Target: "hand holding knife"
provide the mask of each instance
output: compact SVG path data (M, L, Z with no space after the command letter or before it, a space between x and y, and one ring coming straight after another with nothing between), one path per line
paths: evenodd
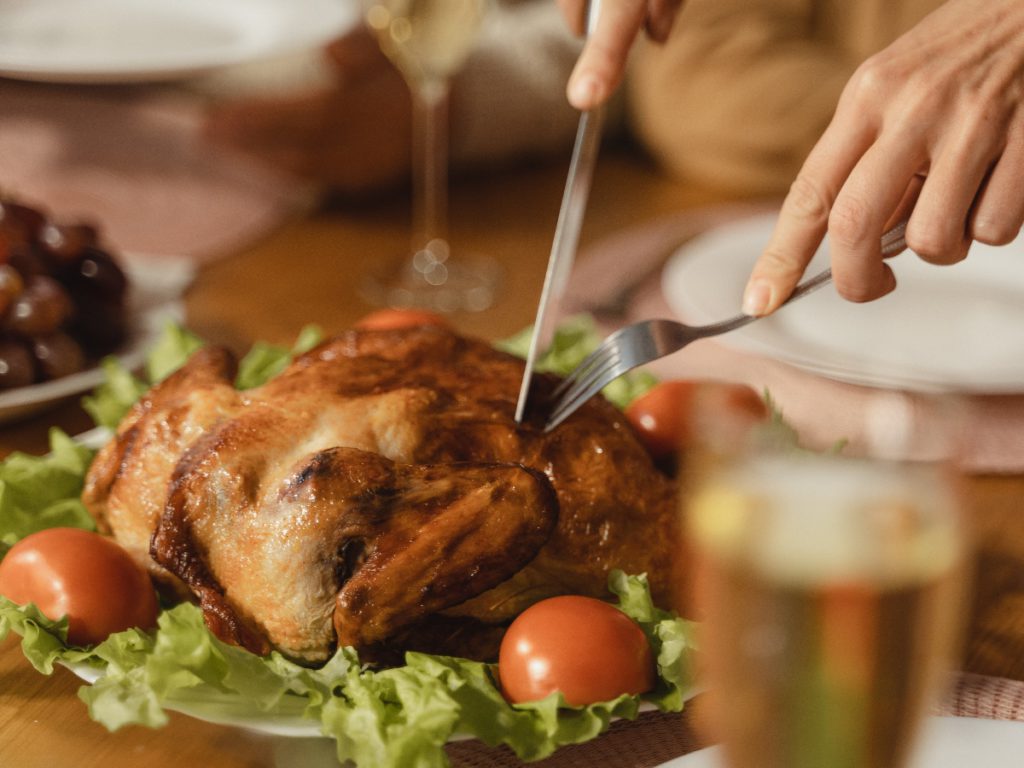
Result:
M516 409L515 421L521 424L526 414L534 371L538 359L548 348L553 338L560 303L565 293L575 257L600 143L603 109L598 107L581 115L544 281ZM587 10L586 29L588 37L595 31L601 0L590 0Z

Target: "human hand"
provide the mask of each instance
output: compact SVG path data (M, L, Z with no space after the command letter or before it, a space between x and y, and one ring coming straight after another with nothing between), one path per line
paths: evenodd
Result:
M253 98L217 106L207 117L206 136L214 143L254 157L285 173L324 184L344 193L356 193L388 186L406 180L411 166L411 103L408 89L400 75L380 51L378 43L364 30L360 29L329 45L326 53L336 73L334 85L285 97Z
M568 83L567 96L573 106L581 110L589 110L603 103L611 94L621 81L631 45L643 27L649 37L658 42L664 42L668 37L676 15L684 0L603 0L599 11L596 30L586 42ZM584 34L587 0L556 0L574 33Z
M842 297L859 302L876 299L895 289L895 277L879 251L881 234L907 216L906 244L926 262L949 265L964 258L973 240L998 246L1014 240L1024 221L1024 196L1020 190L1024 159L1024 3L1019 0L951 0L858 69L844 90L832 122L809 155L785 199L773 236L755 265L744 294L743 312L757 316L772 313L789 296L827 231L835 286Z

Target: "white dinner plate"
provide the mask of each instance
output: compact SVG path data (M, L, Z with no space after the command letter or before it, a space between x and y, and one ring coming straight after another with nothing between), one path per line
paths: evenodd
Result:
M351 27L359 17L356 0L1 0L0 5L0 75L38 81L107 83L169 80L322 45Z
M194 275L193 267L180 261L154 258L150 261L141 257L135 257L123 264L129 283L129 335L124 345L114 353L128 369L134 370L140 367L149 348L169 321L183 322L184 312L180 297ZM100 366L96 365L81 372L50 381L0 392L0 424L26 417L44 410L68 398L88 392L104 381L104 374Z
M894 293L873 302L858 304L842 300L830 285L765 319L718 338L721 344L780 360L824 376L852 383L930 392L1024 393L1024 236L1001 249L975 243L967 259L950 267L931 266L908 252L889 260L900 284ZM670 259L663 276L663 292L674 313L687 322L706 323L727 319L739 311L742 291L756 257L769 239L776 215L758 216L712 230L687 243ZM828 266L828 245L826 240L806 272L811 276Z
M935 717L928 720L918 749L908 768L965 768L969 766L988 768L1019 768L1024 758L1024 723L1017 722L953 717ZM720 748L712 747L664 763L656 768L724 768Z

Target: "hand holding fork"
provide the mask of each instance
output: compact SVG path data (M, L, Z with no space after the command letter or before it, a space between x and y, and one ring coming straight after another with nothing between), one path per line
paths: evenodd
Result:
M632 369L680 350L694 341L723 334L749 324L761 318L754 316L741 314L720 322L701 326L692 326L676 321L664 319L645 320L620 329L607 337L601 345L578 365L550 396L551 409L544 431L552 431L587 401L615 379ZM906 247L904 236L906 223L901 223L883 235L881 243L883 256L895 255ZM806 296L831 281L832 271L828 269L799 285L785 302L784 306Z

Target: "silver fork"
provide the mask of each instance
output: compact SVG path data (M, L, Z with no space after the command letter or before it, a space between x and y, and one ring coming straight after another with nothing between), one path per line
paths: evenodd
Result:
M620 329L610 335L561 382L551 395L552 409L545 426L546 433L553 430L585 403L615 379L632 369L680 350L694 341L723 334L750 324L760 317L741 314L721 322L699 326L691 326L674 320L656 319L642 321ZM905 249L905 221L884 234L881 239L881 249L884 256L894 255ZM811 293L832 280L831 268L798 285L783 305L787 305Z

